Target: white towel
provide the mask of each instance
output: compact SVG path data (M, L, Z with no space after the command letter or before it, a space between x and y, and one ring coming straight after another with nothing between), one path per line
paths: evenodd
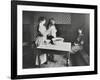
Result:
M47 58L46 53L43 54L39 56L40 57L40 61L41 63L39 64L42 64L46 62L47 60ZM36 58L36 65L39 65L38 57L37 55Z

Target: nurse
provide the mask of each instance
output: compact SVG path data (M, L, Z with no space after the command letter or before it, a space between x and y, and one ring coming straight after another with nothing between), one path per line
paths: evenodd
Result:
M48 27L47 33L48 31L47 39L50 39L51 41L51 43L53 43L52 40L54 38L56 38L56 34L57 30L55 25L55 21L54 18L53 18L49 19L49 20L47 28Z
M45 17L40 17L39 20L37 31L38 33L35 43L37 47L38 46L44 44L44 43L47 39L47 33L46 26L45 25L46 21ZM42 64L46 62L47 60L46 53L40 55L40 59L41 63L39 64ZM36 56L36 65L39 65L38 60L38 56Z
M55 38L56 38L56 34L57 30L55 25L55 21L54 18L53 18L49 19L49 20L47 28L48 26L47 35L48 33L47 38L47 39L51 40L51 44L54 44L52 39ZM54 60L54 56L52 52L50 55L49 53L49 60L53 62L57 62L55 61Z

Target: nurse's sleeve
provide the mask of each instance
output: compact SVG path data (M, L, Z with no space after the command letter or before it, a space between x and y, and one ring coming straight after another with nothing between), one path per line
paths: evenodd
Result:
M39 32L43 35L45 35L45 30L41 27L39 27Z

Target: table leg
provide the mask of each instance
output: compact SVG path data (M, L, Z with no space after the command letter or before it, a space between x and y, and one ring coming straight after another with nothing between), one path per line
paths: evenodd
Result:
M46 56L47 60L47 64L48 62L48 53L46 53L47 58Z
M41 64L40 56L41 52L40 54L41 51L39 49L38 55L38 59L39 69Z
M67 53L66 62L66 66L70 66L70 52Z

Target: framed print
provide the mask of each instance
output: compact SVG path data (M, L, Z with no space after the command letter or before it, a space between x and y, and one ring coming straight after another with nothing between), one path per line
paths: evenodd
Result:
M97 7L96 5L92 5L68 4L56 3L38 2L18 1L11 1L11 77L12 79L33 78L52 77L63 76L82 75L97 74Z

